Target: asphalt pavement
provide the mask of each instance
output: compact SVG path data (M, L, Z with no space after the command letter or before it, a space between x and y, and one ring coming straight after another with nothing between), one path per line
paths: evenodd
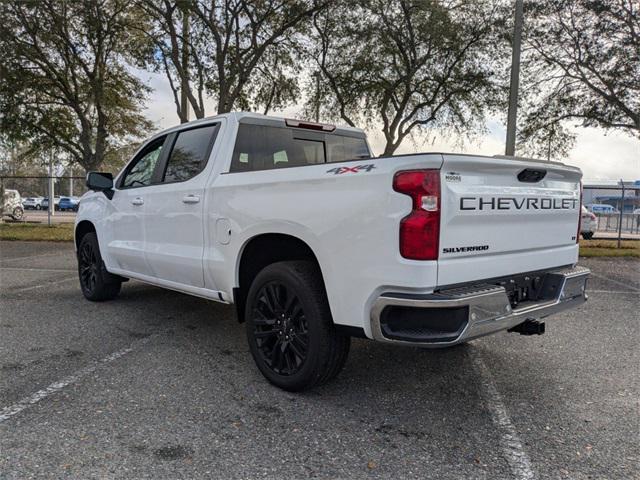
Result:
M254 365L232 307L133 282L124 283L121 295L114 301L94 304L83 299L76 278L74 253L70 244L15 242L0 242L0 479L47 478L240 478L629 479L640 478L640 332L640 261L595 259L581 261L595 273L589 283L590 299L583 307L548 319L546 335L533 337L504 333L441 351L396 347L355 339L344 371L334 382L306 393L292 395L267 384Z

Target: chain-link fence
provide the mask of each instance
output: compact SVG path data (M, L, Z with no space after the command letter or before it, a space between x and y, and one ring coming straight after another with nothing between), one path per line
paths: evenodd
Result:
M583 190L583 204L589 212L595 216L593 238L636 239L640 240L640 186L621 184L617 186L585 186ZM585 227L585 221L582 226Z
M31 197L42 198L49 196L49 180L53 177L54 196L62 197L60 196L78 197L82 196L87 190L84 177L77 176L69 177L27 176L0 176L0 181L5 189L17 190L23 199Z
M585 185L583 192L583 204L596 218L595 224L590 225L593 229L593 238L621 238L640 239L640 186L619 184L618 186L597 186ZM43 176L0 176L0 184L7 190L15 190L19 192L27 214L24 219L34 221L49 221L48 217L34 215L39 209L41 214L48 210L48 206L42 204L42 200L53 195L54 201L54 210L50 213L57 214L60 199L64 197L78 198L87 191L84 177L76 176L53 177ZM52 186L53 194L49 191Z
M87 191L84 177L76 176L57 177L41 176L23 176L8 175L0 177L0 185L4 192L18 191L18 202L14 201L15 195L4 196L11 205L5 205L4 214L10 216L9 220L40 223L46 223L73 222L79 198ZM22 206L22 214L18 216L13 214L16 210L16 204ZM50 208L49 204L49 198L54 198Z

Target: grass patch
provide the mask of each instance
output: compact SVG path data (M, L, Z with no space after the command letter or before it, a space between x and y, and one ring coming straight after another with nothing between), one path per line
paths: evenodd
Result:
M0 240L33 241L73 241L74 227L74 223L67 223L55 224L50 227L48 225L24 223L0 223Z
M631 257L640 258L640 241L621 241L621 248L617 248L617 240L582 240L580 242L580 257Z

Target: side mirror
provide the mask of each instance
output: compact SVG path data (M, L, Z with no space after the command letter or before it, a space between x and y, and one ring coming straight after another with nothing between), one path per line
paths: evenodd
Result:
M88 172L86 179L86 185L90 190L97 191L102 191L110 200L113 196L113 176L111 173L103 172Z

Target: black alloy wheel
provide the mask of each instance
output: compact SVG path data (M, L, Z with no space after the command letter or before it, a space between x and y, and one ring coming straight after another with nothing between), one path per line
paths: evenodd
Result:
M100 271L100 265L98 256L91 242L84 242L79 253L79 272L82 289L90 294L95 291L98 278Z
M344 366L349 352L350 338L339 334L333 322L320 270L313 262L301 260L276 262L267 266L256 275L248 291L245 306L246 330L250 351L259 370L272 384L288 391L302 391L327 382L336 376Z
M83 236L78 247L78 271L80 284L83 295L89 300L94 301L101 301L115 298L119 293L121 288L122 278L111 274L104 268L96 235L93 231Z
M273 281L261 287L256 297L256 301L252 311L253 334L256 340L257 348L265 362L273 372L279 375L288 376L296 373L300 370L307 358L309 347L309 331L306 317L299 298L284 283Z

